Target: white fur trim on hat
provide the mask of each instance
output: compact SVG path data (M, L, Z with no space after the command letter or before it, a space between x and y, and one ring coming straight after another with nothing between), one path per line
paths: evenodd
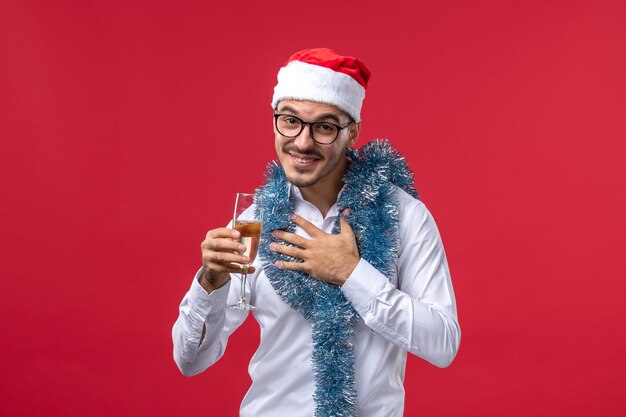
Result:
M328 68L299 61L292 61L278 71L278 82L274 89L274 93L272 101L272 108L276 109L279 101L291 99L298 100L308 100L333 105L348 113L356 122L360 122L360 113L365 95L365 88L349 75Z

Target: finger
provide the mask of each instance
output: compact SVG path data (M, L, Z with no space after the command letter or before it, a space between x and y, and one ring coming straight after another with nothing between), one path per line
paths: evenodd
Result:
M240 252L243 252L245 249L245 245L236 240L232 239L222 238L216 239L209 239L203 243L202 248L207 250L214 251Z
M283 245L278 244L274 242L270 244L270 249L276 252L284 254L300 259L304 259L304 251L301 249L295 247Z
M216 228L218 229L213 229L207 232L206 237L207 239L226 238L231 238L238 239L240 236L240 232L234 229L226 228Z
M305 231L312 237L318 237L325 233L313 224L308 221L302 217L298 215L294 214L292 217L293 222L300 227Z
M240 273L241 271L241 266L238 264L231 264L227 263L227 264L210 263L205 265L208 271L218 273L224 273L222 272L231 273Z
M304 263L298 262L277 261L273 264L277 267L281 269L293 270L297 271L306 269Z
M228 263L224 264L216 264L228 271L223 271L225 272L234 273L238 273L238 274L242 272L244 268L244 265L239 263ZM247 274L251 274L255 272L256 268L251 265L247 267Z
M279 230L272 231L272 235L276 238L301 247L306 249L309 239L304 238L294 233L287 232Z
M239 263L243 264L251 262L251 260L249 257L238 254L227 252L222 252L208 251L203 254L203 262L206 264L210 263L217 264L235 263Z
M208 271L215 272L241 273L242 269L242 265L239 263L209 263L204 265ZM256 268L250 264L247 271L250 274L256 272Z
M342 217L340 217L340 233L342 234L346 233L347 234L353 234L353 231L349 223Z

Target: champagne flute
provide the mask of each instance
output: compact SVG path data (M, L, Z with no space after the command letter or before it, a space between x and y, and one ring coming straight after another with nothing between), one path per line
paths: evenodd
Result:
M228 306L231 308L236 308L242 310L250 310L256 308L248 303L246 297L246 282L249 265L254 261L258 250L262 226L261 196L257 197L256 205L259 209L259 219L255 218L255 213L253 212L254 194L238 193L237 192L233 217L233 228L240 232L239 242L245 245L245 250L242 255L250 258L250 263L238 264L241 269L241 287L239 299L235 304Z

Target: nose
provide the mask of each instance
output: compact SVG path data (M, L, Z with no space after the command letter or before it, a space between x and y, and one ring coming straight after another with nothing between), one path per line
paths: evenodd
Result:
M307 124L299 135L294 139L294 143L299 149L303 150L313 148L315 143L311 135L311 125Z

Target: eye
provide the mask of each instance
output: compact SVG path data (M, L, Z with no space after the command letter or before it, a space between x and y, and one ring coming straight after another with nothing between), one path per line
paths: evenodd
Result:
M297 125L299 124L299 120L297 118L289 116L282 116L281 118L281 122L287 125L291 125L292 126Z
M337 129L334 125L329 123L320 122L315 124L315 130L320 133L325 134L333 134Z

